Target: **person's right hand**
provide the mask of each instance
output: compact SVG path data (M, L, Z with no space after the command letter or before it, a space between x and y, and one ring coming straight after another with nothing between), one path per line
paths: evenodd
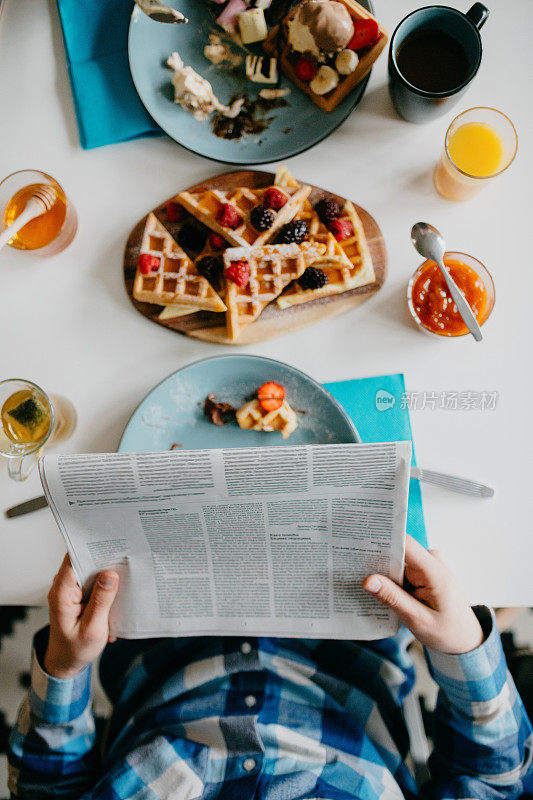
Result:
M114 570L106 570L99 573L96 579L88 603L83 602L82 590L78 583L68 555L66 555L48 595L50 618L50 628L48 644L44 659L44 668L49 675L60 679L71 678L99 656L108 641L112 641L109 636L109 612L118 590L119 576Z
M471 651L482 644L484 635L480 624L449 569L436 550L428 551L408 534L406 538L405 569L406 588L402 588L389 578L379 575L368 576L363 583L365 590L372 594L384 605L394 610L401 621L423 645L445 653L458 654Z

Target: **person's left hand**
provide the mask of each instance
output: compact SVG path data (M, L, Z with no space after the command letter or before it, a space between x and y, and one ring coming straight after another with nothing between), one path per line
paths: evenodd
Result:
M89 601L84 604L81 590L67 553L48 593L50 620L49 640L44 660L44 668L49 675L60 679L71 678L99 656L108 641L113 641L109 635L109 613L118 590L119 576L115 571L107 570L99 573L94 584Z

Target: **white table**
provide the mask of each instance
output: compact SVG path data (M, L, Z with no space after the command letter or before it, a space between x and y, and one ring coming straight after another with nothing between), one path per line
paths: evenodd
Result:
M404 371L409 390L496 390L500 394L495 411L422 410L411 413L419 464L477 479L497 487L494 500L478 500L423 487L429 541L449 559L472 601L503 605L533 605L530 428L533 393L529 323L533 293L530 234L533 227L530 198L532 109L529 79L533 9L530 0L514 0L513 4L489 2L492 13L482 32L485 54L481 69L466 97L441 119L423 126L410 125L394 115L386 84L386 53L378 60L360 108L327 140L287 163L296 176L355 199L379 220L390 252L389 277L382 291L358 310L281 338L231 352L251 352L285 360L323 381ZM179 189L226 169L182 149L168 138L148 139L84 152L79 145L55 1L8 0L0 25L1 173L32 166L50 172L61 181L78 209L81 227L73 245L58 257L40 261L6 248L0 255L1 315L0 375L28 377L49 390L70 397L79 412L79 425L65 451L114 451L130 414L147 391L165 375L199 358L231 351L179 336L148 322L135 312L123 288L122 263L124 243L133 225L149 209ZM410 323L405 300L406 282L420 260L410 245L409 228L417 219L431 220L445 235L450 249L471 253L485 263L495 279L498 300L481 345L470 339L436 341L419 333ZM474 105L492 105L508 113L519 131L519 154L511 169L471 202L458 205L439 198L432 187L431 174L447 125L456 113ZM43 510L13 521L0 517L0 604L41 604L65 549L49 511ZM42 493L36 473L21 485L9 481L4 466L0 467L0 510ZM391 34L398 21L418 4L412 0L375 0L378 16ZM450 3L466 11L468 1Z

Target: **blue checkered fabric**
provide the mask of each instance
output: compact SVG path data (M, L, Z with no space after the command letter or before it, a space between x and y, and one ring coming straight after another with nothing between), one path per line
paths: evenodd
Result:
M475 610L486 632L486 642L477 650L459 657L428 651L428 664L440 690L435 719L435 748L429 763L433 779L423 788L416 787L409 765L409 742L401 708L404 697L412 688L415 673L405 648L410 638L404 629L393 639L368 642L251 638L247 639L202 637L117 642L107 647L100 663L102 681L115 707L104 742L97 742L90 698L90 667L71 680L58 680L46 675L41 666L48 630L36 635L32 667L32 684L10 738L10 789L13 797L39 800L55 797L88 800L248 800L389 800L405 798L512 800L522 795L522 781L529 770L533 742L531 726L507 669L492 615L486 608Z

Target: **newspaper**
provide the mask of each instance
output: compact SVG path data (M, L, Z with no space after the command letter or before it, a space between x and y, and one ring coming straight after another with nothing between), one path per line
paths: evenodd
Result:
M64 538L80 584L87 594L99 570L113 567L120 575L120 587L110 615L111 635L126 638L197 635L253 635L345 639L375 639L395 634L398 627L395 615L362 590L361 582L369 573L380 572L401 583L402 579L411 449L411 442L273 447L124 454L45 455L39 462L42 483L49 503Z

